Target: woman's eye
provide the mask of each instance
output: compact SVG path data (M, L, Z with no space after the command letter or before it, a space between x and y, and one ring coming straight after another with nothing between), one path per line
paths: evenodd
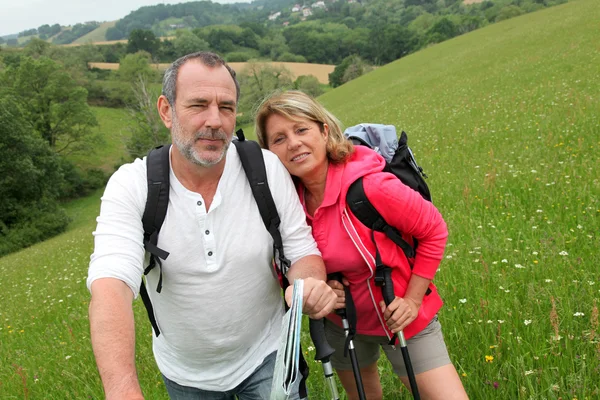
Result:
M273 144L276 144L281 143L284 139L284 137L283 136L279 136L274 139Z
M299 128L297 131L298 134L301 134L308 130L308 128Z

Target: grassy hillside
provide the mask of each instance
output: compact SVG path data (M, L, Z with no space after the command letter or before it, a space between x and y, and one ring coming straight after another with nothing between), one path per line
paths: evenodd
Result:
M127 141L131 134L129 128L131 123L131 118L127 110L101 107L92 107L99 125L93 129L101 132L104 139L103 145L97 148L94 153L90 154L71 156L70 158L80 166L85 169L92 168L100 168L107 172L112 172L115 165L120 164L125 160L129 161L129 157L125 146Z
M600 145L600 86L597 23L600 13L596 0L579 0L571 3L509 20L435 46L388 65L332 91L320 98L347 126L366 121L395 124L408 132L410 143L429 178L434 200L449 225L450 238L445 258L435 281L446 303L440 314L448 348L472 399L593 399L599 395L600 351L598 312L600 282L598 278L600 217L600 167L597 156ZM59 399L102 398L102 391L90 347L87 314L89 295L84 286L100 194L67 205L74 222L66 234L0 259L0 360L0 398ZM150 350L151 331L141 304L136 301L137 335L137 366L147 399L167 398ZM409 398L382 362L384 399ZM326 399L321 367L314 363L309 381L314 399Z
M102 23L99 27L75 40L73 43L77 44L81 44L101 42L106 41L106 37L105 35L107 30L115 25L117 21L106 22Z

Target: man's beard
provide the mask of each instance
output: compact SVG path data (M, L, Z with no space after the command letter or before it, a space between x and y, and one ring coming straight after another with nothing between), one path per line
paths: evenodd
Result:
M197 131L192 138L186 138L185 134L179 122L175 113L173 113L172 120L172 133L173 141L178 150L186 159L195 164L200 166L207 167L214 166L223 160L231 142L226 133L221 129L216 130L208 129ZM220 153L214 156L202 157L195 147L195 142L200 139L221 140L223 145ZM205 150L216 152L217 146L208 145Z

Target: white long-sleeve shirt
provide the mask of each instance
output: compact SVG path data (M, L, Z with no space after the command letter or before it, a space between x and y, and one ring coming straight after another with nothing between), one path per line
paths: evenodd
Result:
M266 356L276 350L283 312L280 286L271 273L272 240L263 223L235 147L230 145L223 173L208 213L201 195L186 189L171 171L169 206L158 240L158 247L171 253L163 263L163 286L160 294L156 292L160 268L156 267L147 275L148 289L161 335L153 338L153 350L160 371L168 378L182 385L213 391L225 391L236 387L258 367ZM123 166L111 178L104 193L95 235L95 248L91 258L87 283L88 289L97 278L111 277L123 280L137 296L146 260L143 242L142 217L147 197L146 160L139 160ZM269 185L281 219L280 229L286 256L292 263L307 255L320 255L305 220L305 216L288 173L274 154L263 150Z

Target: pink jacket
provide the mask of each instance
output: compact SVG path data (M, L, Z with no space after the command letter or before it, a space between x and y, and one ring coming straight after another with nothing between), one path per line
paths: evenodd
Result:
M357 333L362 334L392 337L385 324L379 305L383 299L380 287L375 286L374 280L375 268L375 247L371 239L371 230L365 226L351 213L346 204L346 194L350 185L362 176L365 193L373 205L390 225L397 228L408 242L412 236L419 240L416 256L410 261L413 265L412 272L408 260L401 249L382 233L375 232L376 241L384 264L393 268L392 277L396 296L403 297L412 273L428 279L433 279L442 258L448 233L444 220L433 204L423 199L418 192L406 186L392 174L381 172L386 162L381 156L364 146L355 146L355 152L346 164L329 164L324 201L311 218L307 213L307 222L312 225L313 235L322 254L328 273L341 272L349 280L351 293L356 306L357 316ZM417 319L404 329L405 337L409 338L424 329L442 306L442 301L434 285L430 284L431 293L424 297ZM336 314L327 317L341 326L341 320ZM304 188L300 185L297 190L304 205Z

